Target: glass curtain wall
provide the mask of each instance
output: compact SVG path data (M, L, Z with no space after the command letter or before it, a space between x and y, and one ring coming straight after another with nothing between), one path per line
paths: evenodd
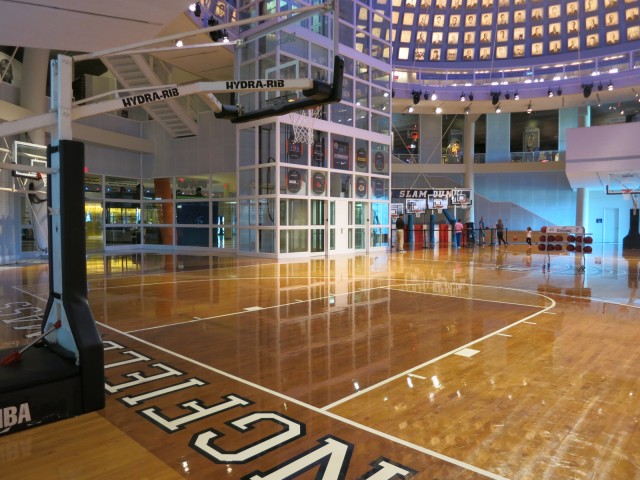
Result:
M335 47L333 30L338 29L339 55L345 59L342 102L323 106L311 122L312 144L295 142L293 113L238 126L238 157L239 253L274 255L328 254L342 243L329 235L344 235L348 251L365 251L371 248L388 246L391 124L390 5L376 2L342 2L337 20L330 14L317 14L248 42L237 52L237 79L265 78L270 79L310 78L331 83ZM302 96L302 91L278 91L239 94L238 101L247 112L271 105L284 104ZM239 2L238 9L240 18L294 8L298 3ZM349 210L341 228L330 228L329 213L335 207ZM257 25L240 27L248 31Z

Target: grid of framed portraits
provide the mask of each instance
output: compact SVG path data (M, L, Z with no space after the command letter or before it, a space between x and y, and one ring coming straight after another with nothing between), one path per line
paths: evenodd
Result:
M462 62L495 59L500 60L513 59L581 51L640 40L640 0L392 0L395 26L394 39L397 60L411 62Z

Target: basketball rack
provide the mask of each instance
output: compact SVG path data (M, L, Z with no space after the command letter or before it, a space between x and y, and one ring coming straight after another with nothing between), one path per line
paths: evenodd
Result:
M586 269L586 261L584 255L592 252L591 242L593 241L591 236L585 234L585 229L581 226L543 226L541 229L541 234L539 238L538 250L545 252L545 259L542 266L543 272L550 271L551 253L564 251L577 254L581 256L581 264L577 269L577 273L584 273Z

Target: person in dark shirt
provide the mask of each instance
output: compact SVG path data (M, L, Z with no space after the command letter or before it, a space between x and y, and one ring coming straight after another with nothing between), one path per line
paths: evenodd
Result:
M403 218L403 214L400 214L396 221L396 229L397 251L400 252L404 252L404 230L405 224Z

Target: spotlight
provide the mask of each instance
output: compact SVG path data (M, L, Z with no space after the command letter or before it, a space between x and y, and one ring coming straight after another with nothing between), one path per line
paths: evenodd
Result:
M508 100L510 99L510 94L511 93L507 92L505 94L505 99Z
M196 17L200 17L201 15L201 6L199 2L196 2L194 8L193 12Z
M222 32L223 42L228 43L229 43L228 32L226 30L222 30Z
M497 105L499 102L500 96L500 92L491 92L492 101L492 105Z
M551 88L549 88L547 94L549 98L553 97L554 94Z
M437 106L439 107L436 107L435 112L436 114L440 114L442 113L442 109L441 106Z
M560 88L558 88L556 93L557 93L558 96L561 96L562 94L562 89Z
M414 109L414 107L413 106L409 106L408 109L408 113L413 113Z
M429 93L427 92L425 92L423 96L424 98L424 100L428 101L430 97L429 98Z
M421 96L421 92L419 91L412 91L413 100L413 104L416 105L420 102Z
M460 101L463 102L467 101L466 100L466 98L464 92L462 92L460 97Z
M499 104L498 104L495 109L495 113L497 114L501 113L501 109Z
M392 98L395 98L395 91L396 90L392 89L392 93L391 94Z
M470 111L470 107L468 105L466 108L465 106L464 113L465 115L469 115Z
M520 98L519 93L516 91L515 90L514 96L514 100L519 100Z
M592 92L593 84L593 83L589 84L584 84L582 85L583 93L584 98L589 98Z
M438 96L437 96L436 92L433 92L431 95L431 100L433 101L437 100Z
M532 105L531 101L530 101L527 108L527 114L531 114L532 112Z
M609 81L607 88L608 91L612 91L614 87L613 86L613 85L611 81Z
M175 44L177 48L178 46L179 48L183 46L183 42L180 38L179 40L177 40Z
M603 90L603 86L601 82L600 82L597 87L598 92L599 91L602 91Z
M470 93L468 97L469 101L473 101L474 99L473 93Z

